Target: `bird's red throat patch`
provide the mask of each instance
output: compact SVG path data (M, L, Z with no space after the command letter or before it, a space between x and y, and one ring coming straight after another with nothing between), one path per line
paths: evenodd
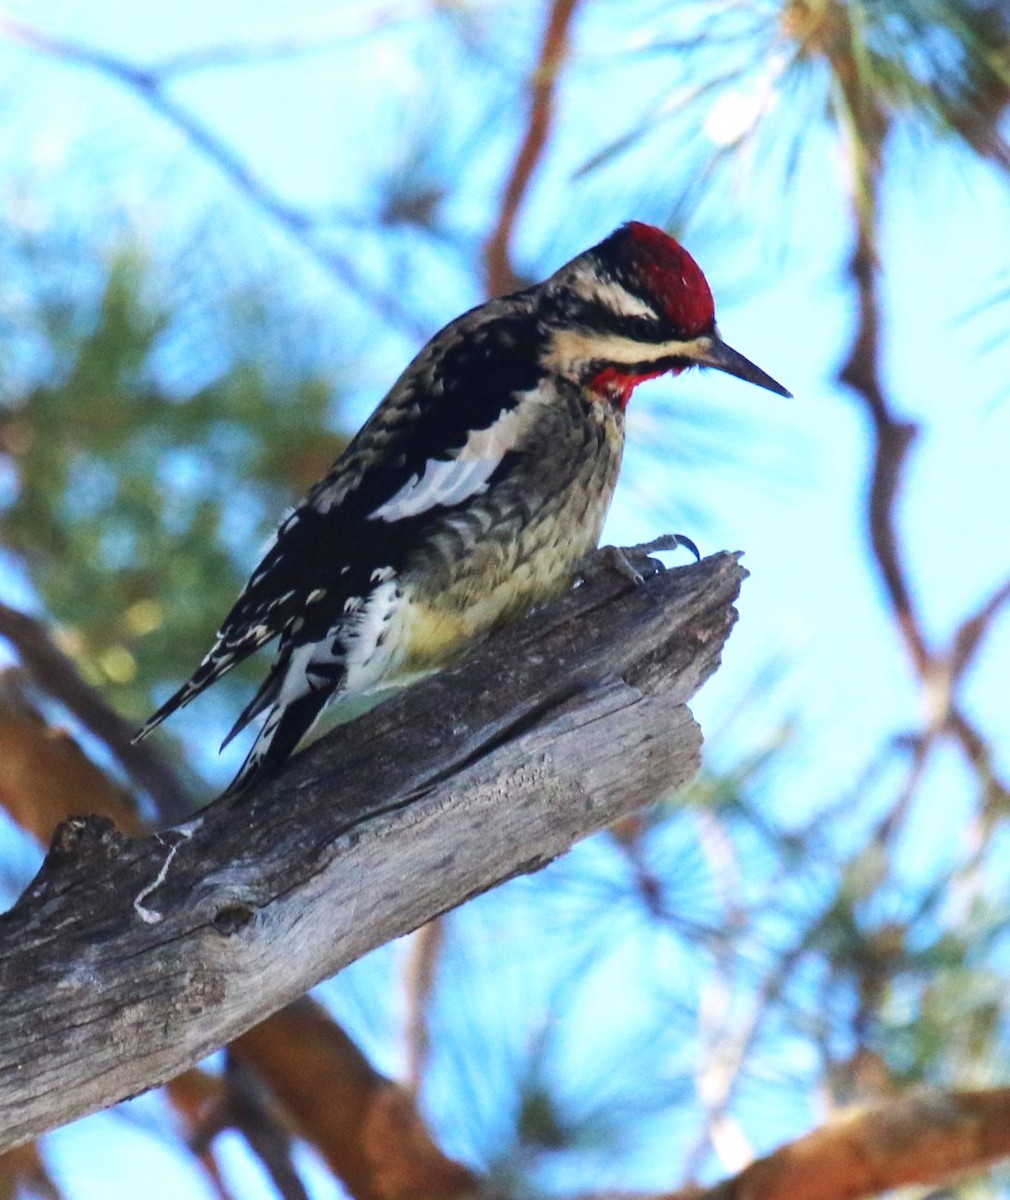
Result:
M682 368L662 369L644 373L629 374L612 365L602 369L592 376L589 382L590 388L602 398L616 403L622 412L626 409L634 389L638 384L650 379L657 378L665 374L679 374Z

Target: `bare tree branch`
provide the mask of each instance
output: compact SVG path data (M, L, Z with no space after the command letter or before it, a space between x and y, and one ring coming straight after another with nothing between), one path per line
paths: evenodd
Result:
M734 555L720 554L688 568L658 575L636 589L608 572L499 636L457 668L432 677L300 754L281 775L244 795L223 798L185 825L146 838L128 839L103 820L74 819L60 828L37 878L0 927L0 1149L172 1077L368 950L515 874L538 869L582 837L686 781L697 768L701 736L684 703L715 668L736 614L731 607L744 574Z
M272 1014L230 1048L270 1089L283 1116L283 1128L271 1129L272 1116L246 1088L238 1102L221 1078L193 1068L172 1079L165 1090L187 1134L186 1140L221 1200L229 1197L212 1150L216 1135L233 1126L241 1130L272 1176L281 1194L298 1195L300 1184L293 1180L282 1133L292 1121L359 1200L382 1193L381 1200L398 1200L390 1181L427 1180L431 1192L445 1197L472 1188L459 1185L461 1167L443 1156L427 1133L406 1092L373 1071L358 1048L324 1009L303 1000ZM121 831L139 835L145 831L133 800L85 755L67 734L51 727L20 697L15 670L0 674L0 802L12 818L41 841L48 842L60 822L81 811L110 817ZM359 1134L395 1120L411 1137L372 1137L364 1149ZM32 1166L27 1144L9 1162L10 1173ZM414 1200L410 1188L402 1200ZM437 928L437 919L423 928Z
M387 5L374 5L367 11L356 12L345 8L299 23L297 29L278 34L245 38L193 48L158 60L147 69L161 79L222 67L238 67L329 52L414 18L430 15L431 10L451 6L454 0L428 0L424 4L413 0Z
M745 1013L736 1015L732 1028L724 1025L722 1041L717 1043L711 1036L707 1039L707 1055L698 1068L698 1092L704 1106L704 1123L691 1145L686 1158L686 1176L691 1177L700 1169L708 1147L714 1144L713 1135L730 1118L732 1102L740 1085L747 1059L776 1000L780 997L798 962L806 950L810 936L807 932L788 950L781 954L759 984Z
M22 1197L30 1197L34 1200L63 1200L63 1194L48 1172L35 1143L29 1143L16 1148L0 1156L0 1193L5 1199L18 1200Z
M546 146L553 116L554 95L558 76L567 50L569 28L579 0L553 0L536 71L531 81L529 114L526 132L515 161L503 198L496 226L485 247L486 285L489 296L505 295L521 286L512 262L511 249L513 233L519 211Z
M982 786L985 804L981 819L986 826L990 826L997 817L1004 817L1010 803L1010 788L997 774L994 754L988 743L978 732L960 708L954 707L949 714L947 726L960 747L968 763L974 770Z
M193 1154L205 1173L207 1183L213 1189L219 1200L236 1200L225 1184L213 1147L214 1138L227 1128L227 1120L224 1083L222 1078L199 1069L192 1069L177 1076L166 1084L165 1093L182 1127L182 1137L187 1149Z
M1010 601L1010 579L1007 579L977 611L962 622L954 637L951 653L950 674L955 681L959 681L973 661L985 637L1001 611Z
M1010 1155L1010 1089L968 1092L919 1091L870 1106L846 1110L825 1126L755 1162L734 1177L704 1189L692 1188L668 1195L664 1200L831 1200L855 1200L911 1185L937 1186L965 1174L978 1172Z
M445 1155L431 1137L409 1092L375 1070L350 1038L319 1005L305 997L236 1039L230 1053L251 1063L303 1136L315 1145L354 1200L414 1200L418 1197L437 1196L445 1200L474 1194L478 1189L478 1179L470 1170Z
M931 660L909 586L896 525L895 510L902 483L905 459L918 430L914 424L900 419L890 409L880 376L880 306L878 293L875 227L878 179L873 170L862 203L872 211L856 220L856 242L849 269L858 295L858 323L855 336L839 378L854 390L870 419L874 434L874 455L867 501L867 528L874 557L896 621L917 672L922 676L928 671Z
M889 118L872 91L859 85L860 73L852 57L850 38L833 39L828 54L847 118L841 123L849 129L849 163L855 238L849 269L858 300L856 332L838 378L854 390L872 424L874 449L867 499L866 522L872 557L879 572L893 616L912 663L930 715L928 727L922 733L908 779L883 827L890 836L900 827L921 779L938 735L952 735L979 776L984 791L997 797L1007 794L1007 786L995 777L990 747L958 707L958 685L991 621L1010 597L1010 582L1003 584L979 613L963 621L946 653L930 646L913 596L897 524L896 506L903 486L908 453L919 430L915 423L900 419L890 405L881 376L881 325L877 251L884 147L889 131Z
M404 974L404 1001L405 1085L411 1095L416 1097L420 1092L430 1057L431 1039L428 1018L445 940L444 921L437 918L418 929L408 949L408 958Z
M38 712L24 701L13 681L13 671L0 675L0 806L13 821L44 845L49 841L56 826L74 812L85 811L112 819L122 831L137 835L145 830L133 795L93 762L65 729L51 727Z
M0 602L0 636L13 646L27 674L40 690L60 703L108 748L133 783L150 795L161 818L167 822L181 820L192 811L192 803L164 758L155 746L145 743L133 744L134 727L110 707L97 691L83 680L74 664L52 641L43 625L35 619Z
M265 1168L281 1200L308 1200L308 1195L292 1160L292 1137L271 1110L267 1090L258 1074L230 1053L226 1056L227 1109L231 1123L245 1138L250 1148Z
M903 486L907 455L917 432L917 425L898 419L889 405L880 376L880 327L875 242L871 231L875 218L876 192L871 189L873 216L856 221L857 237L851 268L859 299L859 321L854 341L839 377L859 395L874 429L874 454L867 504L867 527L872 554L885 587L893 615L932 715L931 725L922 734L913 769L887 824L892 833L900 826L939 734L949 734L958 742L986 789L992 784L998 794L1007 794L1007 786L995 777L991 752L983 736L973 727L958 706L958 685L991 623L1010 598L1010 581L999 587L985 605L961 624L947 653L940 653L929 646L908 580L907 566L897 530L896 505Z

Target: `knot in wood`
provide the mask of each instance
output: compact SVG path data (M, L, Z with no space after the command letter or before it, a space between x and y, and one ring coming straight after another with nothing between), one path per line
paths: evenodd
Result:
M119 831L112 820L105 816L74 816L60 823L54 832L49 852L47 865L56 866L63 865L71 861L90 860L97 866L118 858L130 839Z

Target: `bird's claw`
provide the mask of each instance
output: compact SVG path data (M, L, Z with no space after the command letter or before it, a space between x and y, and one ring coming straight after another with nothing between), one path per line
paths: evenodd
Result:
M625 549L625 553L636 555L648 555L656 552L672 550L682 547L688 550L694 555L696 562L701 561L701 554L695 542L688 535L678 534L664 534L648 542L639 544Z
M664 534L650 541L627 547L608 545L602 547L586 556L578 565L577 576L585 581L606 571L613 571L637 586L651 576L659 573L666 568L661 562L649 556L654 553L683 547L688 549L699 562L701 557L695 542L684 534Z

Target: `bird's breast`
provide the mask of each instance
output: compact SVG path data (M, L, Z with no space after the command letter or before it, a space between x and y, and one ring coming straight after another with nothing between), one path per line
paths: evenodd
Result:
M516 451L516 465L508 478L436 522L402 578L410 633L402 665L406 674L440 666L502 626L561 595L571 585L577 563L597 545L616 482L624 441L624 418L618 408L600 404L574 389L546 410Z

